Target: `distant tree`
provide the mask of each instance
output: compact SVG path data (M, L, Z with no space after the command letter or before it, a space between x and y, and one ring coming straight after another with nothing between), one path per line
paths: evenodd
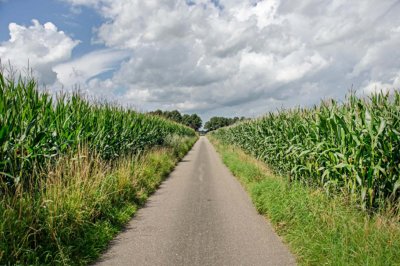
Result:
M182 124L189 126L191 118L189 117L192 117L188 114L184 114L182 117Z
M165 117L176 122L181 123L182 121L182 117L181 113L177 110L172 110L174 111L165 111L164 114Z
M182 117L182 122L183 124L192 128L195 130L199 130L200 129L202 125L202 121L200 117L196 114L188 115L189 114L184 114Z
M174 121L185 125L194 129L194 130L198 130L200 129L202 125L202 121L200 117L196 114L191 114L193 115L186 114L182 115L178 110L168 111L163 111L158 109L158 110L153 111L149 112L149 114L161 116Z
M164 114L162 110L158 109L157 110L149 112L149 114L160 116L164 116Z
M216 130L217 129L226 125L226 119L223 117L213 117L208 121L206 122L204 128L208 131Z
M189 126L195 130L196 130L196 131L200 129L202 125L202 119L196 114L192 114L190 117L190 121Z
M245 120L247 118L243 117L239 118L239 117L230 118L222 117L212 117L210 120L205 123L204 128L208 131L209 131L215 130L222 127L231 125L237 122Z

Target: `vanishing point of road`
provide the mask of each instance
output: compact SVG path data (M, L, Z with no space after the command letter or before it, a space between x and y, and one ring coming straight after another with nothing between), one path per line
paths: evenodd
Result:
M192 150L188 153L154 195L150 197L145 207L140 209L124 231L118 235L96 265L250 265L295 265L295 259L263 216L259 215L253 206L249 197L241 185L223 164L218 155L206 137L200 137L199 141L195 144Z

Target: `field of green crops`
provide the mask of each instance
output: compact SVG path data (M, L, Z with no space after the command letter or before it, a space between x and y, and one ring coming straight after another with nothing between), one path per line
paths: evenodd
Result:
M276 113L270 113L262 118L242 123L213 132L213 136L224 142L236 145L257 158L263 160L279 174L290 177L290 180L299 180L309 185L323 187L329 192L341 192L355 200L365 208L371 210L382 207L395 207L398 203L400 192L400 94L398 91L391 95L379 93L368 98L360 98L350 94L342 104L335 101L324 101L320 105L307 109L282 110Z
M191 129L159 117L146 115L111 104L93 104L78 94L69 97L62 95L54 100L49 94L39 93L34 80L20 80L16 82L6 78L0 72L0 183L3 188L16 185L21 182L26 184L27 179L38 178L48 164L67 153L76 153L83 145L92 153L100 155L102 159L110 161L124 155L137 153L157 145L161 147L169 135L188 136L194 136L195 132Z
M6 78L0 71L0 265L85 265L97 258L111 240L131 218L136 211L156 189L177 163L186 153L197 139L197 135L193 129L160 117L143 114L115 105L90 101L79 94L52 96L46 93L40 93L34 79L16 79Z

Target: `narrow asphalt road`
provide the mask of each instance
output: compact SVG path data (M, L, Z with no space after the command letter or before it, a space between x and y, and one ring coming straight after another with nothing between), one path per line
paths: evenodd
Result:
M268 223L254 208L249 197L240 184L224 165L216 152L206 137L201 137L193 148L150 199L144 208L140 209L124 231L115 239L96 265L295 265L295 260Z

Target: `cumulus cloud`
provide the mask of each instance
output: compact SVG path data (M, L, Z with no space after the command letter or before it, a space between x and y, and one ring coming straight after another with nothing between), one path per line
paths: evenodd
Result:
M51 69L56 65L70 59L72 50L80 42L70 38L63 31L59 31L53 23L49 22L41 24L36 20L32 20L32 25L28 27L14 23L9 23L10 40L0 43L0 57L4 63L9 60L15 66L21 69L28 67L28 62L33 69L40 82L48 84L53 84L57 79L56 73Z
M390 79L387 83L379 81L374 80L369 82L369 83L358 92L361 95L369 95L373 93L381 92L386 93L390 93L396 90L400 89L400 70L394 77Z
M125 51L106 49L102 50L91 52L77 59L56 65L53 69L57 74L57 78L59 82L63 85L67 87L71 87L74 85L78 85L85 84L92 78L98 75L108 71L113 70L120 61L128 56L130 54Z
M144 108L178 108L184 111L199 111L207 116L215 114L230 115L255 115L283 106L313 104L323 97L343 98L350 87L367 91L374 87L398 86L400 62L400 31L399 2L395 0L367 0L363 1L323 0L290 1L286 0L193 0L189 1L179 0L64 0L76 7L84 5L97 11L104 19L104 23L96 29L94 40L111 49L127 49L132 55L120 65L111 78L103 81L93 80L97 87L103 84L108 90L117 91L122 98Z

